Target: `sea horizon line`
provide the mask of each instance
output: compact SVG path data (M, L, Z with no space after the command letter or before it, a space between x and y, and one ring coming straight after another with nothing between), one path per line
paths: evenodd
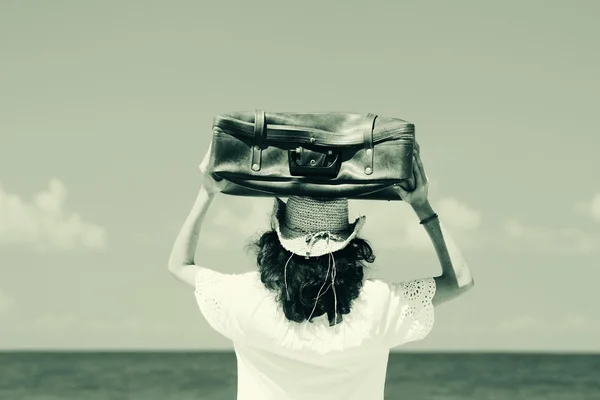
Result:
M131 354L166 353L174 354L179 353L235 353L234 349L179 349L159 348L155 349L151 348L110 348L105 348L0 348L0 354L19 353L39 353L86 354L112 353ZM600 350L552 350L534 349L530 350L516 349L501 350L497 349L463 350L452 349L444 350L408 350L391 350L390 354L413 354L436 355L529 355L568 356L600 355Z

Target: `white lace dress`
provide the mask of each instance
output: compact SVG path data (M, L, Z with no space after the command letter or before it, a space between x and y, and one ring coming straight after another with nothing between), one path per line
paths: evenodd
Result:
M195 297L200 310L212 328L233 342L238 362L238 400L334 399L357 400L376 400L384 398L384 388L389 350L402 344L423 339L431 331L434 321L434 310L431 302L436 289L434 278L427 278L405 282L391 283L377 279L365 280L360 296L354 300L350 314L344 315L342 323L330 328L326 313L314 319L314 323L297 323L288 321L275 300L276 294L267 290L260 281L258 271L239 274L225 274L201 267L196 277Z

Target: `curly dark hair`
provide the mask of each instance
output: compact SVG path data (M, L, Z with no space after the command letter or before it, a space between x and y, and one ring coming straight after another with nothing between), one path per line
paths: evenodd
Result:
M334 321L334 293L328 285L331 281L328 268L329 254L318 257L306 258L292 253L283 248L275 230L271 230L264 233L254 242L250 243L250 248L255 250L258 268L262 282L266 288L277 293L276 301L282 306L284 313L288 320L300 323L308 319L315 306L315 300L320 289L327 280L309 323L314 318L327 313L330 327L342 321L342 315L350 312L353 300L359 296L363 283L365 263L374 263L375 257L372 248L368 242L361 238L353 238L346 247L333 253L336 268L335 289L336 288L338 321ZM287 299L284 280L284 267L289 258L286 281L291 299Z

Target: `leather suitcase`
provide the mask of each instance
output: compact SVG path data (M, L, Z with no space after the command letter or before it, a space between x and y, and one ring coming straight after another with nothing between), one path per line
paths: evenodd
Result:
M331 112L327 113L286 113L282 112L266 113L260 109L254 112L233 112L217 116L214 121L210 171L215 179L225 179L228 183L221 193L240 196L272 196L285 197L293 195L327 198L370 199L379 200L402 200L397 192L389 186L399 184L407 190L414 188L412 165L415 131L414 125L401 119L381 117L371 114Z

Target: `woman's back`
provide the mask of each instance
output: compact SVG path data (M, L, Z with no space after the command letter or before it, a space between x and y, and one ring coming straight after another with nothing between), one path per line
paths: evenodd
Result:
M204 316L212 327L233 342L238 362L238 399L271 398L317 399L321 398L368 399L383 398L383 394L389 349L397 345L424 338L433 327L433 308L431 300L435 292L435 282L431 278L405 283L392 284L376 279L365 280L361 292L353 303L351 312L345 315L341 323L331 327L326 314L313 319L313 323L298 323L287 319L277 302L275 293L265 288L257 272L238 274L223 274L204 268L197 276L196 300Z

